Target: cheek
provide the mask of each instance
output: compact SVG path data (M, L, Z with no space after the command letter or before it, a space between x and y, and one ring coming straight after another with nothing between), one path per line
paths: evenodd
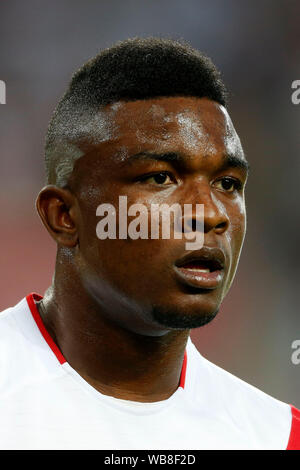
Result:
M161 240L141 239L133 240L128 233L130 222L137 217L126 213L119 214L119 197L117 192L117 199L107 198L105 204L109 204L115 208L115 215L111 218L115 239L110 236L104 239L100 239L97 234L97 228L100 222L104 220L105 222L101 227L101 233L107 233L109 230L107 223L107 213L101 216L96 213L100 204L104 204L103 199L97 205L94 200L92 204L82 203L80 204L79 257L80 257L81 265L85 265L86 269L90 269L97 272L101 276L102 274L113 278L126 281L133 276L141 276L143 271L149 270L153 264L157 261L155 256L153 256L153 252L158 253L161 244ZM122 230L126 236L125 240L119 238L120 222L120 218L124 219L124 226ZM150 209L145 217L148 221L148 225L150 228ZM127 208L129 208L132 202L129 197L127 200Z
M232 256L237 251L239 251L243 242L245 234L246 228L246 212L244 196L240 196L240 197L230 201L231 202L226 201L225 203L213 195L212 194L213 203L217 206L219 211L228 217L229 223L228 228L225 233L225 237L227 242L227 247Z
M246 229L246 212L244 198L243 200L238 201L233 205L228 213L229 219L229 227L225 235L227 240L228 246L230 250L231 254L231 268L235 271L237 263L238 262L245 235Z

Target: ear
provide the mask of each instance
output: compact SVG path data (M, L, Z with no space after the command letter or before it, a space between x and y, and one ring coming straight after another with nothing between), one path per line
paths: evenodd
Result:
M75 247L78 242L78 217L76 217L78 213L78 208L76 204L76 198L69 190L57 187L53 185L50 185L43 188L38 195L36 202L36 207L40 217L44 225L54 240L60 245L68 247Z

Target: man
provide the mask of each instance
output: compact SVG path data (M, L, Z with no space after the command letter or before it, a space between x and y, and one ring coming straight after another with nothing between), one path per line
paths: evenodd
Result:
M33 294L1 314L1 412L0 440L2 448L67 449L285 449L300 447L300 414L296 409L265 394L212 364L201 356L189 339L190 330L208 323L215 317L235 275L246 229L244 191L249 167L238 136L226 109L226 92L218 72L210 60L188 45L168 40L151 38L128 40L102 52L75 73L51 120L46 141L47 186L42 189L37 199L37 209L46 228L57 243L57 260L53 282L43 297ZM120 219L115 217L116 229L104 236L99 236L99 205L106 204L119 215L119 196L126 197L127 208L140 203L150 212L153 207L192 204L192 212L182 215L180 228L190 226L195 234L202 226L203 246L187 251L184 237L136 237L120 236ZM203 221L195 209L196 203L204 206ZM132 212L126 224L132 221Z

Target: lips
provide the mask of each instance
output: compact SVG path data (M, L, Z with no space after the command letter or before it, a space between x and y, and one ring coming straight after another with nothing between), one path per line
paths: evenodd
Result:
M203 247L201 250L194 251L177 260L174 266L175 274L179 281L192 287L207 289L215 289L220 286L224 278L225 256L222 250L218 248Z

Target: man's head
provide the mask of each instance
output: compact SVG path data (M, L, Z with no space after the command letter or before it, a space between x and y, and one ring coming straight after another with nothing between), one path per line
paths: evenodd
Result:
M240 142L226 109L226 93L218 72L210 60L189 46L172 41L156 39L137 39L123 42L103 52L86 64L75 74L50 123L46 145L46 167L49 186L43 189L38 198L37 207L45 225L58 244L59 282L65 282L64 277L83 289L97 303L102 314L123 327L147 335L158 335L175 328L184 329L200 326L214 318L233 280L244 237L246 224L244 191L247 175L247 165ZM96 234L97 218L96 211L99 204L108 203L117 209L120 195L127 197L128 206L138 203L145 205L150 210L154 204L204 204L204 251L195 254L186 252L184 239L113 239L99 240ZM194 213L191 222L196 222Z

